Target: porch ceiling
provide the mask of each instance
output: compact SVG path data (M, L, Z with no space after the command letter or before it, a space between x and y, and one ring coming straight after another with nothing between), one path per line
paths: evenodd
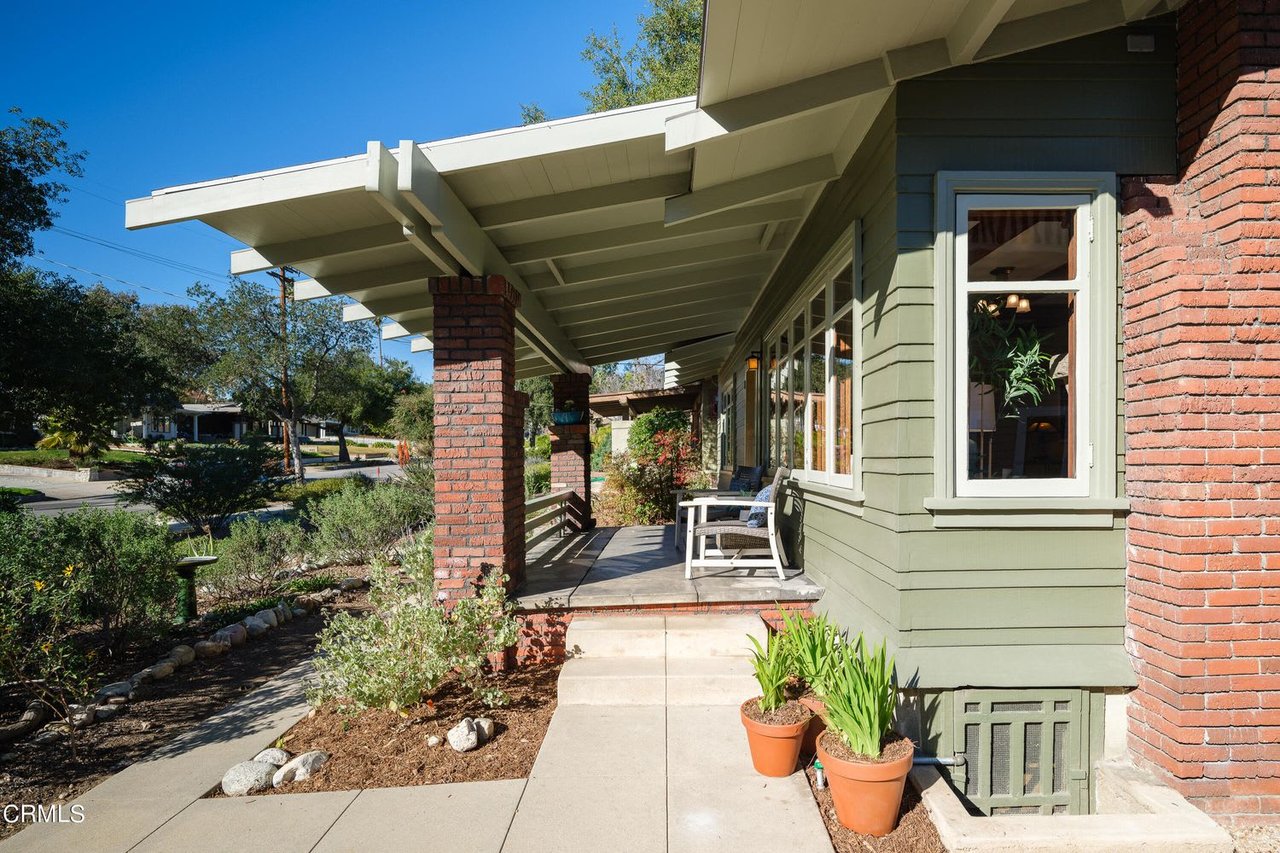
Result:
M683 383L714 374L733 346L733 336L827 182L840 175L898 80L1075 37L1164 11L1171 0L848 0L807 0L797 5L758 0L709 0L699 96L426 143L403 141L392 151L375 141L362 154L166 189L127 203L126 224L131 229L196 219L251 247L232 253L230 271L239 275L288 264L308 276L295 287L296 299L346 295L345 319L390 318L383 337L411 337L414 350L429 349L433 315L426 279L435 275L502 274L519 290L517 369L521 376L588 369L591 364L668 352L669 381Z

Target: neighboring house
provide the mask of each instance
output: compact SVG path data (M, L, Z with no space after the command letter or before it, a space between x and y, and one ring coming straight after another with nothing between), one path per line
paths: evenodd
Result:
M1068 0L818 0L800 7L762 0L709 0L698 97L388 150L377 142L353 156L165 190L127 204L130 228L197 219L253 245L231 259L236 274L288 263L313 276L297 284L297 299L343 293L357 301L348 317L390 316L386 336L430 335L436 351L437 574L443 596L466 596L483 562L524 574L517 377L552 373L557 401L586 405L588 365L667 352L670 383L718 378L726 463L787 466L790 553L826 590L819 605L844 626L890 642L925 749L968 759L952 779L983 810L1081 811L1089 808L1095 760L1128 752L1218 817L1244 820L1280 814L1280 563L1280 461L1276 451L1280 409L1280 230L1280 63L1276 18L1259 3ZM557 433L553 481L590 499L585 428Z
M715 412L715 384L711 381L698 381L686 385L646 390L591 394L589 398L589 410L594 417L608 421L611 426L612 451L615 456L626 450L630 427L636 417L660 407L685 412L689 415L691 431L695 441L703 441L703 426L706 418Z
M278 438L283 433L278 421L260 421L245 413L240 405L231 402L183 403L170 412L163 414L148 412L117 426L119 434L131 433L136 439L171 440L182 438L195 442L211 443L238 439L247 434L255 433ZM337 439L340 425L331 419L305 418L300 426L300 434L304 437L320 440Z

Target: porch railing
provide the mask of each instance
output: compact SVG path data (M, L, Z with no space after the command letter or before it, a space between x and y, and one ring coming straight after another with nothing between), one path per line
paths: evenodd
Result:
M551 537L564 535L572 529L573 504L576 494L571 490L563 490L536 497L526 502L525 513L526 548L530 549Z

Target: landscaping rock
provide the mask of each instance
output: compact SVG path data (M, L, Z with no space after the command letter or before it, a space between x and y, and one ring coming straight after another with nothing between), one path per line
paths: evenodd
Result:
M291 614L293 618L300 618L305 617L308 613L308 611L302 607L293 607L291 610Z
M367 586L367 582L363 579L354 577L349 577L340 581L338 585L338 590L342 592L352 592L362 590Z
M281 604L272 609L276 614L280 624L286 623L292 620L292 613L289 607L283 604Z
M268 610L262 610L254 614L254 617L265 624L269 628L273 628L278 626L279 622L277 615L274 610L266 609Z
M220 656L229 651L231 647L229 642L223 642L211 639L209 640L198 641L195 645L195 651L196 655L202 658L211 658Z
M224 793L230 796L242 796L269 787L276 769L275 765L261 762L247 761L235 765L228 770L222 779L221 788Z
M244 625L236 622L219 629L215 636L221 635L234 647L242 645L248 640L248 633Z
M312 613L319 609L322 603L322 599L316 594L312 593L299 596L296 601L297 605L306 613Z
M107 705L100 705L96 707L95 714L95 722L104 722L114 718L123 710L124 704L109 704Z
M495 730L495 724L492 719L481 717L474 720L475 727L479 735L479 739L481 744L488 742L493 737Z
M123 701L127 700L134 687L129 681L120 681L105 685L96 692L94 699L94 703L102 703L109 702L116 699Z
M157 681L166 679L173 674L175 667L174 662L168 659L158 661L151 666L142 671L148 674L149 678Z
M450 746L458 752L464 752L476 749L480 745L479 735L473 719L468 717L464 719L448 731L446 736Z
M260 619L254 616L250 616L243 619L241 623L246 630L247 634L250 639L255 639L267 633L269 629L268 625Z
M96 706L92 704L84 705L72 704L68 706L68 720L74 728L84 728L92 724L96 718Z
M276 748L269 748L263 750L254 757L253 762L268 763L280 767L289 763L292 757L290 753L282 749Z
M190 646L186 645L179 645L171 649L167 657L174 661L177 666L183 666L191 663L195 660L197 652Z
M435 735L432 735L427 738L427 745L434 748L440 745L442 741L440 737Z
M318 769L329 760L329 754L318 750L314 750L299 755L292 759L277 770L273 777L272 782L273 787L278 788L290 782L307 780Z
M64 733L57 729L51 729L47 728L35 735L32 739L32 743L39 745L45 745L53 743L64 737Z

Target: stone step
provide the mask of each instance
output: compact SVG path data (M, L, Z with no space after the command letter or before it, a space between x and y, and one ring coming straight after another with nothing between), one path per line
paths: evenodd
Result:
M666 616L666 655L670 658L732 657L745 658L749 656L752 648L747 635L754 636L762 645L767 641L767 626L758 614L677 614Z
M669 658L666 662L666 701L668 705L680 706L739 705L746 700L759 695L760 691L751 662L745 658L721 656L717 657L703 657Z
M558 681L558 704L565 705L663 705L666 700L665 660L660 657L575 657L566 661L561 670Z
M574 616L566 632L566 652L574 657L600 658L619 657L662 658L665 654L665 618L661 615L632 615L628 616Z

